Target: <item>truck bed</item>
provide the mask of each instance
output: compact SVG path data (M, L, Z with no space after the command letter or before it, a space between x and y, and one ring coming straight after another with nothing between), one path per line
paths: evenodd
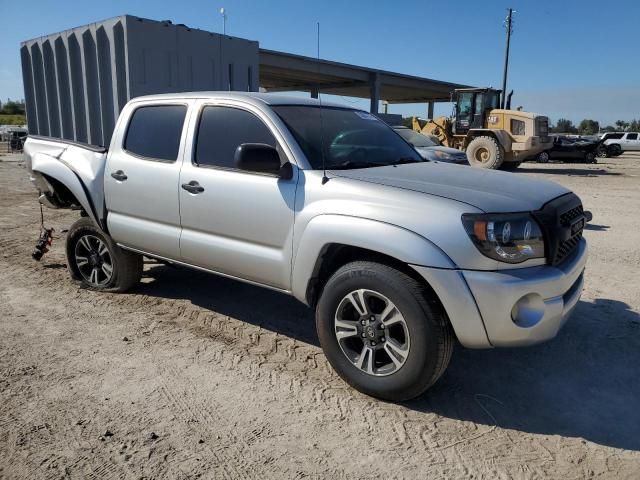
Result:
M26 166L31 175L31 180L39 191L41 203L53 208L70 208L70 203L60 200L72 194L77 204L81 207L100 224L104 217L104 170L107 158L108 149L102 146L93 145L57 138L30 135L25 142L24 151ZM68 191L63 191L61 185L65 185Z

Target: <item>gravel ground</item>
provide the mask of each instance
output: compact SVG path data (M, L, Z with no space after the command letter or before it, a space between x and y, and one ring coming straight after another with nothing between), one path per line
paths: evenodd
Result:
M46 223L57 229L53 250L38 264L29 257L39 230L39 209L23 165L10 156L0 157L0 478L566 478L638 478L640 467L640 280L640 155L626 155L594 165L566 164L524 164L517 174L551 179L575 190L595 217L585 233L591 248L584 295L572 318L555 341L531 348L476 351L457 348L445 376L422 398L402 405L379 402L351 390L330 369L318 345L311 311L287 296L202 273L148 263L142 284L129 294L102 294L80 289L68 280L63 252L64 230L78 217L76 213L45 210Z

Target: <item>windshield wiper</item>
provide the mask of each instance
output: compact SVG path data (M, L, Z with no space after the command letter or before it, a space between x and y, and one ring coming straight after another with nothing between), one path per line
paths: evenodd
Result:
M427 161L423 159L419 160L411 157L401 157L395 161L388 164L386 165L396 165L412 163L421 163Z
M346 169L352 169L367 168L385 166L385 164L380 164L375 162L359 161L346 161L339 164L328 166L327 169L335 170Z

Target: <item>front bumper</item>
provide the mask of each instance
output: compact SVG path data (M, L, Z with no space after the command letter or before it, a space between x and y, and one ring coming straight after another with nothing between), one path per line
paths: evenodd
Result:
M558 266L543 266L497 271L438 270L425 267L414 267L432 286L443 304L458 338L462 345L473 348L526 346L542 342L555 337L560 329L568 319L579 300L583 289L583 277L587 256L587 244L583 238L571 257Z
M467 271L463 273L469 287L475 299L486 329L489 340L493 346L520 346L538 343L555 337L569 317L579 300L583 289L583 277L587 256L587 242L582 238L573 256L557 267L543 266L495 272Z

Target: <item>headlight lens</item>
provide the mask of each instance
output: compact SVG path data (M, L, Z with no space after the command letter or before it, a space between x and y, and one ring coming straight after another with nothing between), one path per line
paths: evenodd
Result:
M487 257L506 263L520 263L533 258L545 258L543 234L538 224L532 216L527 214L463 214L462 221L465 229L477 248Z
M431 152L434 156L436 161L437 160L448 160L452 159L452 155L446 152L444 152L439 150L435 150Z

